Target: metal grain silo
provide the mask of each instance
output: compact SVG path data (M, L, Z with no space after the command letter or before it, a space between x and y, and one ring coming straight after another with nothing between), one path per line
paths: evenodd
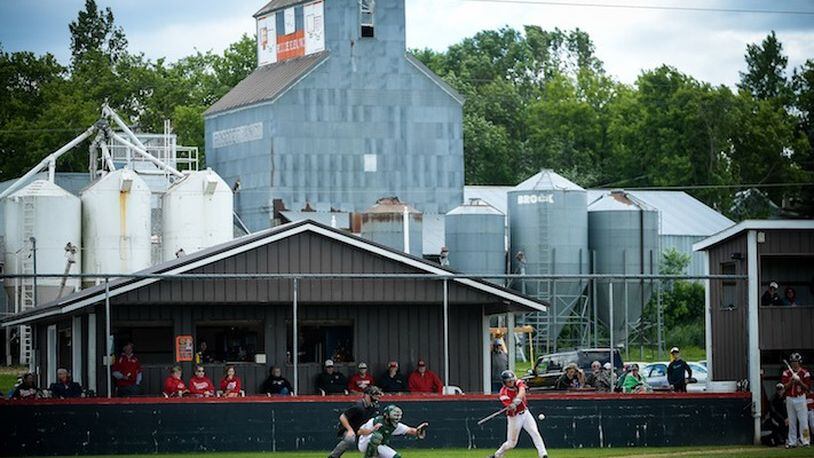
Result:
M129 273L144 269L151 265L151 191L143 179L131 169L118 169L99 178L81 193L83 230L82 239L85 252L83 259L83 273Z
M422 226L423 214L409 205L401 202L397 197L385 197L378 200L376 204L362 213L361 236L367 239L413 255L418 257L422 256L423 241L422 236ZM407 228L409 252L405 244L405 225ZM405 222L405 210L408 215Z
M468 202L448 212L445 217L445 244L449 251L448 259L451 267L463 273L491 275L501 275L505 273L506 264L505 249L506 242L505 229L505 215L481 199L470 199ZM497 284L503 282L493 279Z
M542 274L586 274L588 270L588 231L586 190L550 170L543 170L514 188L507 194L511 272L517 274L537 275ZM544 341L556 343L561 330L579 300L584 305L583 293L585 282L580 280L550 282L546 280L513 280L511 287L532 296L550 301L549 320L541 314L526 316L525 321L538 329L536 336L538 344Z
M593 269L596 274L627 274L631 275L652 274L657 270L659 250L659 212L624 191L615 190L606 193L591 203L588 208L589 230L589 245L594 262ZM642 281L631 281L627 282L615 281L613 294L615 343L625 342L626 334L626 323L634 324L641 316L643 305L649 300L652 290L651 285ZM597 284L596 306L599 318L607 325L609 321L609 292L606 282Z
M162 197L162 248L164 261L174 259L180 250L187 254L233 239L233 196L231 188L211 169L192 172L172 185Z
M36 244L36 269L38 274L76 274L80 272L81 254L79 248L81 240L81 203L79 198L47 180L36 180L4 199L5 243L5 272L11 274L34 274L33 248ZM71 292L79 287L78 279L38 278L36 290L37 303L41 304ZM33 306L33 279L8 279L5 284L12 310L21 311Z

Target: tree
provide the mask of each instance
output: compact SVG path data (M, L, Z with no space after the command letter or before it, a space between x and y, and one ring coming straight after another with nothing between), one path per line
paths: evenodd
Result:
M111 64L116 62L127 53L127 42L122 28L115 25L113 13L110 7L100 11L95 0L85 0L85 9L79 12L77 19L69 24L69 29L71 36L71 48L73 65L77 65L89 56L94 58L101 55L107 58Z
M789 93L788 83L785 76L785 72L789 59L783 54L782 45L777 38L773 30L760 44L748 44L745 57L747 68L746 72L740 72L741 81L737 87L748 92L758 100L776 99L787 100Z
M791 159L799 168L802 181L810 183L814 181L814 59L810 59L793 72L792 85L794 93L794 105L797 115L797 123L796 127L798 134L801 138L800 145ZM794 208L801 216L814 217L814 187L808 186L800 189L800 197Z

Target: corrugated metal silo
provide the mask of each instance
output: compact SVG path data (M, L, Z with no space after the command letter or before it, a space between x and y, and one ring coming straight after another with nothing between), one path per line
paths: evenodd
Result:
M594 274L653 274L657 269L659 258L659 216L658 211L623 191L609 191L588 206L589 230L589 246L594 260ZM614 330L616 343L625 342L626 314L628 323L635 323L641 316L643 305L649 300L652 290L648 283L635 281L627 282L627 291L623 282L618 281L614 283L613 299L614 309ZM597 288L596 306L599 318L607 325L609 321L609 295L607 283L598 283Z
M509 239L512 273L565 275L570 274L586 274L588 270L588 227L586 191L581 187L550 170L543 170L512 189L507 195L507 203L510 235ZM511 286L532 296L551 301L550 313L552 318L544 326L539 313L525 320L538 328L538 343L550 330L549 341L556 341L564 324L562 317L568 316L583 293L585 281L556 281L556 292L552 282L536 280L513 281Z
M445 218L445 243L449 251L449 258L450 267L464 273L501 275L505 273L505 215L481 199L471 199L470 201L448 212ZM503 282L492 279L496 283Z
M176 258L176 253L181 249L186 255L201 249L231 240L233 236L233 194L229 186L211 169L193 172L171 186L162 197L162 247L164 261Z
M415 256L421 257L423 244L422 235L422 224L423 214L406 203L401 203L397 197L385 197L378 200L375 205L366 210L362 215L361 236L372 241L377 242L398 250L406 251L404 241L404 211L407 210L409 231L409 253Z
M36 268L38 274L61 274L67 272L74 275L80 272L81 252L79 248L81 240L81 200L48 180L36 180L4 199L5 241L5 271L10 274L34 274L33 265L31 236L36 240ZM37 302L41 304L57 298L62 290L62 296L80 287L77 279L66 279L63 287L62 278L39 278L37 282ZM10 309L20 311L30 306L32 297L24 298L26 285L33 287L32 279L14 279L5 281L6 291L11 301Z
M151 191L143 179L134 171L127 169L118 169L103 176L93 183L81 193L83 230L82 238L85 251L83 259L83 273L129 273L144 269L151 265Z

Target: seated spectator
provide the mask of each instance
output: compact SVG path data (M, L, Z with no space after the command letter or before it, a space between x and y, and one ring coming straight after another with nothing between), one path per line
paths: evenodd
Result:
M65 398L77 398L82 396L82 389L79 384L71 380L71 376L69 371L63 368L57 369L57 375L58 381L50 385L49 389L52 397L64 399Z
M324 396L327 395L348 394L347 389L347 379L342 373L337 371L332 360L329 359L324 362L324 369L322 373L318 375L316 382L316 388L318 393Z
M22 378L22 383L15 388L10 399L34 399L42 397L42 391L36 386L34 374L30 373L26 373Z
M558 379L556 383L556 389L560 390L579 389L585 386L585 382L584 375L575 363L570 363L565 367L565 371Z
M405 393L409 391L407 381L399 369L399 365L397 361L390 361L388 364L388 370L380 377L378 385L384 393Z
M625 376L623 384L623 393L642 393L651 391L644 378L639 372L639 367L637 363L630 366L630 372Z
M770 431L770 434L762 437L762 444L769 446L777 446L785 444L788 433L788 426L787 413L785 405L785 386L781 383L776 384L776 390L771 400L769 401L767 411L764 416L761 428Z
M360 362L357 368L358 372L351 377L348 383L348 391L351 393L362 393L369 386L375 385L374 378L368 372L368 365L364 362Z
M771 281L767 290L763 294L761 298L761 305L767 306L770 305L783 305L783 301L780 297L777 291L779 287L778 283L774 281Z
M796 295L796 290L791 287L786 287L784 291L783 304L788 305L794 306L799 305Z
M282 396L293 396L294 392L292 387L288 380L282 376L281 368L275 366L270 368L269 376L263 383L261 387L261 392L269 395Z
M203 366L197 365L195 367L195 372L189 383L189 392L191 396L200 398L203 397L211 397L215 395L215 388L213 383L210 378L205 375L205 370Z
M230 365L225 367L224 377L221 381L220 386L220 391L222 392L222 396L227 397L237 397L241 396L242 387L240 378L236 376L236 370L234 366Z
M594 361L591 365L591 373L587 376L585 384L588 387L594 388L598 391L610 391L611 387L610 376L610 371L603 368L599 361Z
M427 368L426 362L423 360L418 360L416 369L410 374L408 381L408 388L411 393L430 393L443 394L443 384L438 376Z
M164 383L163 394L168 397L182 397L189 392L182 378L182 368L176 365L171 368L170 375L166 378Z
M117 395L121 397L135 396L141 394L142 368L139 359L134 355L133 351L134 347L132 342L127 342L122 349L122 353L111 367L117 390Z

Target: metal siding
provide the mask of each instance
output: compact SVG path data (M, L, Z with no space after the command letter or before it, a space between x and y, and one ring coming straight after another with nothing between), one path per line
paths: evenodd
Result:
M745 281L737 282L735 310L722 310L720 306L721 302L722 286L722 281L710 281L710 296L712 311L712 324L713 374L714 380L740 380L747 377L747 333L748 289ZM738 252L743 254L745 259L747 251L746 233L744 233L709 249L710 274L721 274L721 263L731 262L731 253ZM737 264L737 274L748 275L747 263L743 261Z

